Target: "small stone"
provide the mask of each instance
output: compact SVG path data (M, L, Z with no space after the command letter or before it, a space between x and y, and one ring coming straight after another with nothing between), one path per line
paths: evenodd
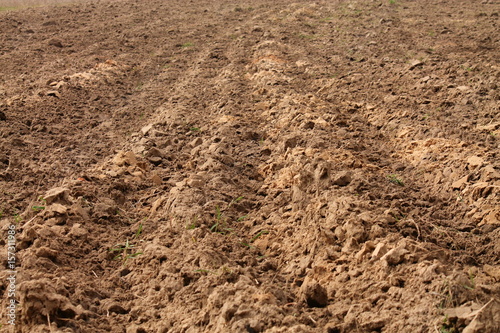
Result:
M352 180L352 174L348 171L343 171L339 173L333 178L333 183L334 185L343 186L347 186Z
M423 65L423 62L417 59L415 60L413 60L410 65L409 69L412 70L417 67Z
M387 262L388 265L396 265L401 263L404 259L404 257L409 251L401 247L399 247L391 250L379 259L386 262Z
M205 183L205 181L200 177L193 176L193 177L187 180L187 185L193 188L200 187L202 187Z
M190 142L191 147L193 147L193 148L197 146L202 144L203 143L203 139L198 137L198 138L195 139Z
M148 150L146 154L146 157L164 157L164 153L159 149L154 147Z
M355 255L356 260L358 261L362 261L365 256L375 248L375 246L373 242L369 241L367 241L363 246L361 250Z
M49 45L61 48L63 47L62 41L58 39L51 39L48 43Z
M477 167L481 166L484 162L484 160L480 157L476 156L472 156L468 158L467 161L470 166Z
M316 281L308 277L307 276L301 287L301 295L302 299L306 302L309 307L324 307L328 305L328 299L327 290Z
M57 97L55 98L60 98L60 95L58 91L52 90L51 91L47 91L46 94L48 96Z
M119 304L117 303L112 303L107 307L107 311L111 313L124 314L128 313L130 311L128 311L123 307Z
M148 134L153 127L153 124L148 124L150 125L147 125L141 128L141 132L145 137Z
M459 86L458 85L457 90L463 91L461 92L469 91L470 89L470 87L466 86Z
M51 203L56 202L60 201L65 202L69 201L69 188L58 187L50 190L46 192L44 196L44 200L45 200L47 204L53 204Z
M387 247L385 243L378 243L375 248L375 249L372 254L372 259L376 260L381 258L381 257L387 253Z
M384 97L384 102L389 104L394 102L398 100L399 98L399 96L395 95L386 95L388 96Z
M130 152L119 152L113 159L113 163L118 166L130 165L133 166L137 165L138 163L137 159L134 153L129 151Z
M56 214L63 215L68 211L68 208L65 206L58 203L54 203L52 204L46 208L46 212L51 212Z
M156 166L160 165L162 163L162 159L161 157L153 156L154 157L150 157L149 156L148 161L151 163Z
M452 183L452 188L455 189L459 189L465 184L466 184L469 178L469 175L467 175L456 181Z

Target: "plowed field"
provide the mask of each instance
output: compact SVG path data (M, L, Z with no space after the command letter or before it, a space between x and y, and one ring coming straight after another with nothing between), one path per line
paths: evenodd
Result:
M152 332L343 333L380 332L499 333L500 329L500 5L498 1L461 0L255 1L195 0L106 0L19 5L16 1L0 1L0 143L1 313L1 332Z

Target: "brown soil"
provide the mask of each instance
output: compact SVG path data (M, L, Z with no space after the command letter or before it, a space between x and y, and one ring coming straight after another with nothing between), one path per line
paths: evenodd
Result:
M16 225L16 326L7 324L9 269L1 271L2 330L17 332L416 332L500 332L500 67L499 2L471 0L296 1L275 0L105 1L0 11L0 193L2 261L7 268L7 230Z

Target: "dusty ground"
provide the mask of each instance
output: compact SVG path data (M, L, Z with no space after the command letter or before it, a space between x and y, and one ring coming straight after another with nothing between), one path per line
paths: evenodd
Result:
M122 0L0 11L0 193L2 261L7 268L7 230L16 225L16 326L7 325L9 270L1 272L3 330L7 332L439 332L500 332L500 80L499 23L499 1L462 0L438 1L276 1L134 1Z

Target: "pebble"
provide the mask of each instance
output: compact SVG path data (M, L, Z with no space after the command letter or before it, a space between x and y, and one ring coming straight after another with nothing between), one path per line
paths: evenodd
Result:
M46 192L45 196L44 194L44 199L48 205L54 202L61 201L68 201L69 195L69 189L67 188L61 187L56 187Z
M381 257L388 252L387 247L385 243L378 243L374 250L372 254L372 259L376 260L381 258Z
M484 162L485 161L481 158L477 156L472 156L468 158L467 161L470 166L477 167L481 166Z
M334 177L333 182L334 185L342 186L346 186L350 184L352 180L352 173L351 173L347 171L343 171L339 173Z
M399 247L391 250L379 259L386 262L387 262L388 265L396 265L401 263L404 259L404 257L409 251L401 247Z
M316 281L308 277L307 276L301 287L301 295L302 299L306 302L309 307L324 307L328 305L328 299L327 290Z
M62 41L58 39L52 39L48 42L48 46L49 45L61 48L63 47Z

